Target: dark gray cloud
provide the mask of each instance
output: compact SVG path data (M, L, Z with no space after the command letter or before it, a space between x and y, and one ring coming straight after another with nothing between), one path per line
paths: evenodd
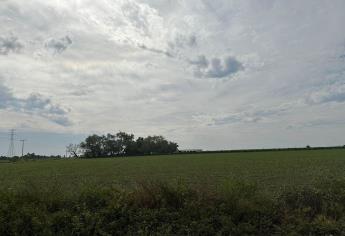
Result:
M63 52L64 51L73 43L70 37L68 36L63 37L58 39L50 39L46 42L45 46L49 51L50 49L53 53L57 53L58 54Z
M143 44L139 44L141 45L138 45L138 47L144 50L149 51L155 53L161 54L166 56L169 57L173 57L175 56L170 53L171 52L165 51L160 49L150 48Z
M207 68L209 66L209 62L207 58L203 55L199 56L196 60L192 60L191 59L190 64L194 65L199 68L202 69Z
M187 42L187 45L191 47L197 46L198 42L197 41L197 37L195 35L191 35L193 36L190 36Z
M138 47L144 50L159 54L172 58L179 58L179 56L180 52L184 50L189 48L193 48L197 46L197 39L195 35L188 36L182 35L177 35L174 40L170 41L168 41L167 48L165 49L160 49L149 47L143 44L139 44Z
M341 126L345 124L345 122L343 119L329 118L321 118L317 119L304 122L297 123L295 124L291 124L286 127L286 129L292 130L293 129L309 128L320 127L324 127L337 126L341 125Z
M198 45L197 41L197 37L194 35L193 35L188 36L180 34L182 35L177 35L174 40L168 43L169 47L174 50L176 48L183 48L181 49L188 47L192 48L197 46Z
M59 125L67 127L67 126L71 126L72 124L72 122L67 118L69 117L61 116L50 116L45 118L48 118L53 122Z
M306 98L306 103L311 105L327 103L332 102L342 103L345 102L345 88L344 84L339 84L335 85L331 86L333 87L328 88L323 91L316 92L312 94Z
M181 49L197 47L197 39L195 35L188 36L184 35L180 35L176 36L174 40L169 42L168 41L168 46L166 50L149 47L144 44L138 44L137 46L142 49L148 51L155 53L164 55L171 58L176 57L176 53Z
M332 93L325 95L321 95L318 97L313 97L307 98L307 102L310 104L319 104L331 102L337 102L342 103L340 102L345 102L345 92L343 93L336 93L330 94Z
M222 78L230 76L244 69L244 67L241 62L239 62L236 58L229 56L222 60L222 59L218 58L214 58L211 60L207 59L206 56L202 55L197 58L197 60L191 61L190 62L195 68L195 75L196 77L207 78Z
M61 115L66 115L66 110L55 104L51 101L51 99L43 97L43 96L37 93L33 94L32 94L27 98L23 100L23 107L25 110L32 111L38 111L36 112L44 111L50 114Z
M66 126L70 125L71 123L67 117L68 112L59 105L52 102L51 99L45 97L37 93L33 94L26 98L19 98L14 95L9 88L1 84L0 85L0 109L6 109L11 110L18 111L30 114L35 114L41 116L61 125Z
M340 102L345 102L345 92L341 93L338 93L330 94L326 96L324 96L321 100L322 103L331 102L337 102L342 103Z
M215 125L215 126L232 124L235 123L255 123L266 119L270 117L279 116L287 112L291 109L291 105L287 104L283 104L283 105L276 107L269 108L251 111L248 111L231 114L222 117L216 118L214 118L212 123L208 125L211 125L209 126Z
M7 55L12 52L15 53L19 52L24 46L23 45L18 39L19 38L15 37L11 36L12 37L0 37L0 55Z

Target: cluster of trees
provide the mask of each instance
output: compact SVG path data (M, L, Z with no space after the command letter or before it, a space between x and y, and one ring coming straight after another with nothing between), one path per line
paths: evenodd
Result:
M88 136L83 142L78 145L70 144L67 148L68 153L72 156L77 157L81 156L86 158L101 157L127 156L136 155L164 154L169 154L174 153L178 151L178 144L167 140L161 136L149 136L145 138L141 137L135 139L134 134L128 134L124 132L118 132L117 134L97 135L96 134Z
M32 160L49 159L59 159L64 158L60 155L49 155L51 156L45 155L40 155L33 153L28 153L23 156L14 156L12 157L0 156L0 160L4 161L7 160L15 161L18 160Z
M26 154L22 157L18 157L18 159L26 159L33 160L38 159L36 160L43 159L59 159L64 158L60 155L49 155L51 156L45 155L41 155L33 153L28 153Z

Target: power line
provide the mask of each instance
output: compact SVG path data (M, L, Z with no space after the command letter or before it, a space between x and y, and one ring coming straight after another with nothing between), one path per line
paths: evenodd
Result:
M10 142L8 151L8 155L9 159L10 157L14 157L15 155L14 137L15 135L15 129L11 129L10 132Z
M24 140L20 140L18 141L22 142L22 151L21 149L22 153L22 158L24 155L24 149L25 143L27 140L22 139Z

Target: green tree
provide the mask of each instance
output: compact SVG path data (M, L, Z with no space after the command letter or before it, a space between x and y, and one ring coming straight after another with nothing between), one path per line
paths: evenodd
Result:
M149 136L145 138L138 138L137 140L137 144L139 151L139 153L144 154L167 154L176 152L178 150L178 146L177 143L167 141L163 136Z
M111 134L107 134L104 141L104 151L107 157L108 156L117 156L121 152L121 148L119 140L118 141L117 136Z
M118 132L116 135L117 141L119 144L119 155L126 155L135 154L135 146L134 135L132 134L128 134L124 132Z
M106 157L123 156L136 155L159 154L167 154L176 152L178 147L177 143L167 141L163 136L149 136L145 138L140 137L136 140L134 139L134 135L123 132L118 132L116 135L110 134L100 136L95 134L88 137L79 145L86 158L93 157Z
M80 146L83 150L84 154L84 157L88 158L89 157L101 157L105 155L106 154L105 151L104 146L105 136L100 136L95 134L86 138L85 141L80 144Z

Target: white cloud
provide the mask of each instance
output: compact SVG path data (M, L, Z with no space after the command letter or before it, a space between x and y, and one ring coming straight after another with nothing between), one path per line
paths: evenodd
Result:
M183 146L196 146L206 148L227 148L226 141L231 139L236 147L255 146L255 138L265 136L267 146L278 145L278 140L284 140L284 145L295 144L293 129L286 133L281 130L290 125L306 124L316 118L332 122L329 117L322 117L326 113L338 120L345 118L344 75L345 66L343 61L345 34L341 26L345 19L343 0L328 2L319 0L285 1L198 0L194 1L180 0L120 0L116 1L108 0L93 1L89 0L27 0L2 1L0 8L0 75L3 79L0 97L0 114L7 122L0 123L0 128L23 124L32 130L59 131L60 124L71 124L62 128L64 132L82 133L124 130L141 134L162 134L177 140ZM315 139L315 143L323 143L316 135L324 132L336 142L341 141L340 130L345 131L343 124L337 123L338 131L326 132L327 125L319 126L302 137ZM305 132L306 126L300 125L300 132Z

